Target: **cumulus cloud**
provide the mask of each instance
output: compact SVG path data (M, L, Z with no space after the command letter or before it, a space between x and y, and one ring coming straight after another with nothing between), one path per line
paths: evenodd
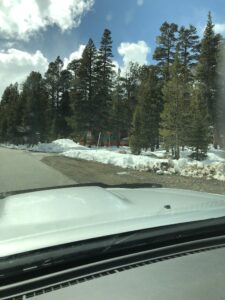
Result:
M147 64L147 56L150 52L150 48L148 46L145 41L139 41L136 43L122 42L118 48L118 52L123 58L123 65L122 69L126 69L128 66L130 61L131 62L136 62L142 65L143 64Z
M225 37L225 23L216 23L214 24L214 28L213 28L215 33L218 34L220 34ZM198 33L201 39L204 35L205 29L206 29L206 25L202 26L203 25L200 25L196 28L198 29Z
M118 71L120 67L121 68L119 64L116 60L113 60L114 70L117 74Z
M2 94L7 86L12 83L18 82L20 85L24 81L31 71L35 71L40 72L43 76L46 71L49 63L48 59L44 56L42 52L38 50L34 53L31 53L13 48L6 50L0 50L0 99ZM67 57L63 59L64 64L64 68L66 68L68 64L74 59L80 59L82 55L85 45L81 44L78 49L73 52Z
M32 35L41 29L45 29L47 26L56 25L63 31L79 26L82 17L86 12L90 10L94 3L94 0L24 0L0 0L0 32L5 38L27 39Z
M11 83L16 83L14 82L22 83L31 71L37 71L43 74L47 70L48 64L47 58L39 51L37 51L33 54L15 49L11 48L6 51L2 50L0 52L0 96L1 96L6 87Z
M214 26L214 28L215 32L224 36L225 36L225 24L223 23L224 24L220 23L216 23Z
M11 83L17 82L20 84L24 81L31 71L35 71L40 72L43 76L47 69L49 62L42 52L38 50L34 53L31 53L13 48L6 50L0 50L0 97L7 86ZM115 70L118 71L119 67L121 68L122 74L124 74L128 66L130 61L139 63L140 64L147 64L147 56L150 51L150 49L144 41L139 41L136 43L131 43L127 42L121 43L118 48L118 52L122 57L123 63L121 66L119 65L117 61L113 61L115 66ZM80 59L82 55L85 45L81 44L75 51L71 53L68 57L64 58L64 68L74 59Z
M64 68L66 68L69 63L73 60L76 59L80 59L82 56L82 54L86 46L84 45L80 45L78 49L78 50L75 51L70 54L68 58L64 58Z
M42 52L38 50L34 53L31 53L13 48L6 50L0 50L0 99L3 92L8 85L12 83L18 82L20 84L24 81L31 71L35 71L40 72L43 76L46 71L49 63L48 59L44 56ZM66 68L69 62L70 62L74 59L80 59L82 55L85 45L80 45L77 50L73 52L67 57L64 58L64 68Z

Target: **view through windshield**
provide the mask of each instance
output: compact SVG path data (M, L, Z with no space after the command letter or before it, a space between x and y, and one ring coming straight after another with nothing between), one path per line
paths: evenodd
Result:
M20 0L3 0L0 4L0 28L1 40L0 63L0 193L77 184L102 183L110 185L127 184L157 184L163 187L177 188L225 194L225 72L225 32L224 13L221 8L222 1L189 1L109 0L66 0L62 1Z

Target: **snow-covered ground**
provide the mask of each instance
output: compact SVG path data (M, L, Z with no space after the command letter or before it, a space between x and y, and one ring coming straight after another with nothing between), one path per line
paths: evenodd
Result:
M131 154L130 147L124 147L116 148L118 147L102 148L88 148L78 144L68 139L60 139L49 143L40 143L37 145L32 146L20 145L17 146L13 145L1 145L9 148L33 151L53 153L59 153L67 157L82 159L91 161L95 161L106 164L110 164L125 168L135 169L141 171L151 171L160 175L167 174L179 174L183 176L202 177L209 179L215 179L225 181L225 151L221 150L217 150L212 147L208 150L208 158L200 162L189 158L189 155L192 153L190 149L181 150L181 158L178 160L173 160L168 157L165 150L159 150L154 152L148 151L143 151L139 156Z
M37 152L56 153L61 153L65 151L72 150L87 150L88 148L76 143L69 139L59 139L49 143L39 143L36 145L24 145L4 144L0 144L0 146L10 148L10 149L27 150Z
M128 149L122 149L113 151L112 149L74 150L70 150L63 153L64 156L81 159L95 161L106 164L112 164L124 168L129 168L141 171L152 171L160 175L167 174L179 174L183 176L202 177L209 179L215 179L225 181L225 151L210 149L206 160L200 162L189 158L191 151L187 149L187 150L181 152L181 158L178 160L173 160L170 158L166 158L166 151L144 152L139 156L130 154Z

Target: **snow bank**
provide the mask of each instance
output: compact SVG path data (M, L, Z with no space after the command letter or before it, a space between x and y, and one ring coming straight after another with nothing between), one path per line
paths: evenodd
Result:
M211 179L215 179L223 181L225 181L225 162L224 160L216 161L210 161L210 162L207 160L199 162L200 161L196 161L185 159L180 159L177 161L173 161L174 167L175 172L183 176L188 176L202 178Z
M29 150L37 152L46 152L55 153L59 153L70 150L71 149L78 150L82 150L89 149L77 143L76 143L69 139L59 139L57 140L56 140L51 143L40 143L37 145L32 146Z
M63 153L64 156L81 159L92 161L94 161L106 164L110 164L124 168L129 168L139 170L141 171L154 170L156 171L160 169L163 162L167 164L167 160L158 160L150 158L146 156L141 156L143 155L138 156L130 154L125 154L102 149L96 150L88 149L90 150L80 150L82 151L76 150L70 150L66 152Z
M181 158L178 160L173 160L169 158L165 158L167 153L163 150L154 152L142 152L142 155L133 155L125 151L109 149L109 150L104 149L72 150L72 149L63 153L64 156L74 158L98 162L106 164L110 164L124 168L134 169L141 171L152 171L159 175L168 174L178 174L183 176L187 176L210 179L215 179L225 181L225 152L221 150L217 150L209 151L207 159L201 162L193 160L188 157L191 153L190 149L181 152Z
M168 174L178 174L183 176L187 176L225 181L225 151L215 149L212 147L209 148L207 159L201 162L188 158L192 152L191 149L186 148L184 151L181 151L181 158L178 160L173 160L169 158L165 150L158 150L154 152L148 151L142 151L141 155L132 155L129 147L113 147L96 149L98 148L88 148L76 143L69 139L59 139L49 143L40 143L37 145L32 146L24 145L0 145L2 146L15 149L52 153L60 153L67 157L99 162L105 164L109 164L128 169L133 169L141 171L152 171L159 175Z
M59 139L57 140L56 140L51 143L39 143L36 145L31 146L29 145L19 145L5 144L1 144L0 146L1 146L13 149L24 150L32 151L37 152L56 153L61 153L72 149L75 150L82 150L89 149L77 143L76 143L69 139Z

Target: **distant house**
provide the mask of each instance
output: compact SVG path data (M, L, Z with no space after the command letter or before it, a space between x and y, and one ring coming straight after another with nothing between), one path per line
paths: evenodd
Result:
M120 140L119 141L117 135L110 131L108 131L101 134L100 137L99 145L102 146L108 147L113 146L120 146L120 145L124 146L128 146L128 138L126 138L126 137ZM79 139L79 143L82 145L91 146L97 145L98 141L93 135L91 131L88 131L84 136Z
M127 137L123 138L120 140L120 146L129 146L129 138Z

